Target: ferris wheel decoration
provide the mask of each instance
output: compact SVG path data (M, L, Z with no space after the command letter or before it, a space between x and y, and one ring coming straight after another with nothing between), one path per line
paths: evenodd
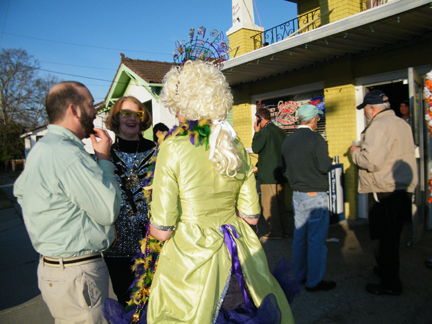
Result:
M223 57L228 55L229 51L228 42L224 38L224 34L215 29L211 30L207 38L206 35L206 28L203 26L198 29L196 33L194 28L191 28L189 32L189 41L175 41L176 48L173 53L174 63L184 64L186 61L199 59L204 61L208 61L216 64L220 64L224 60ZM224 58L228 60L228 57Z

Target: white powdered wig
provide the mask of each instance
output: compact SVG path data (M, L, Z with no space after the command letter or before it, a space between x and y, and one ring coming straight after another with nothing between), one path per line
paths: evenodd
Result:
M173 114L179 114L189 120L199 120L206 119L212 122L211 130L210 141L216 143L213 157L210 157L213 162L215 169L221 174L225 174L232 177L235 176L241 165L241 161L238 154L237 150L233 144L233 140L231 132L226 127L222 127L215 141L212 137L219 122L224 121L229 111L232 109L233 99L229 86L225 79L224 75L211 63L196 60L194 61L188 61L181 67L173 67L164 77L164 86L160 95L160 99L164 106L168 108Z

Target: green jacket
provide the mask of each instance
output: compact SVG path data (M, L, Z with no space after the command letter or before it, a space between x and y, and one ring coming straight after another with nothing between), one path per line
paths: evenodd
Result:
M282 159L281 149L287 133L280 128L272 123L271 123L254 134L252 145L253 152L258 154L258 180L260 184L274 184L287 182L283 174Z

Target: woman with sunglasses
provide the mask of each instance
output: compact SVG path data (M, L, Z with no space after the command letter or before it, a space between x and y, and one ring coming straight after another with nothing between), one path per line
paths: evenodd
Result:
M119 215L115 223L116 235L116 241L112 247L104 253L114 291L118 300L124 307L130 298L128 290L134 278L131 268L132 260L140 246L139 242L145 234L145 229L148 223L148 202L143 195L142 182L148 171L149 163L155 152L155 143L142 137L142 132L149 128L152 122L151 115L140 101L131 95L118 100L112 108L106 122L106 126L116 134L116 139L111 149L111 161L114 165L116 179L122 193L122 203Z

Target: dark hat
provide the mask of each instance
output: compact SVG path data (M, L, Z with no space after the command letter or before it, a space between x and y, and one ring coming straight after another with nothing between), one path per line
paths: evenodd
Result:
M270 111L268 109L264 108L259 108L256 113L256 116L259 116L267 120L271 120Z
M357 105L357 109L363 109L366 105L370 105L386 103L389 102L388 98L385 94L385 93L380 90L372 90L365 95L363 103L358 106Z

